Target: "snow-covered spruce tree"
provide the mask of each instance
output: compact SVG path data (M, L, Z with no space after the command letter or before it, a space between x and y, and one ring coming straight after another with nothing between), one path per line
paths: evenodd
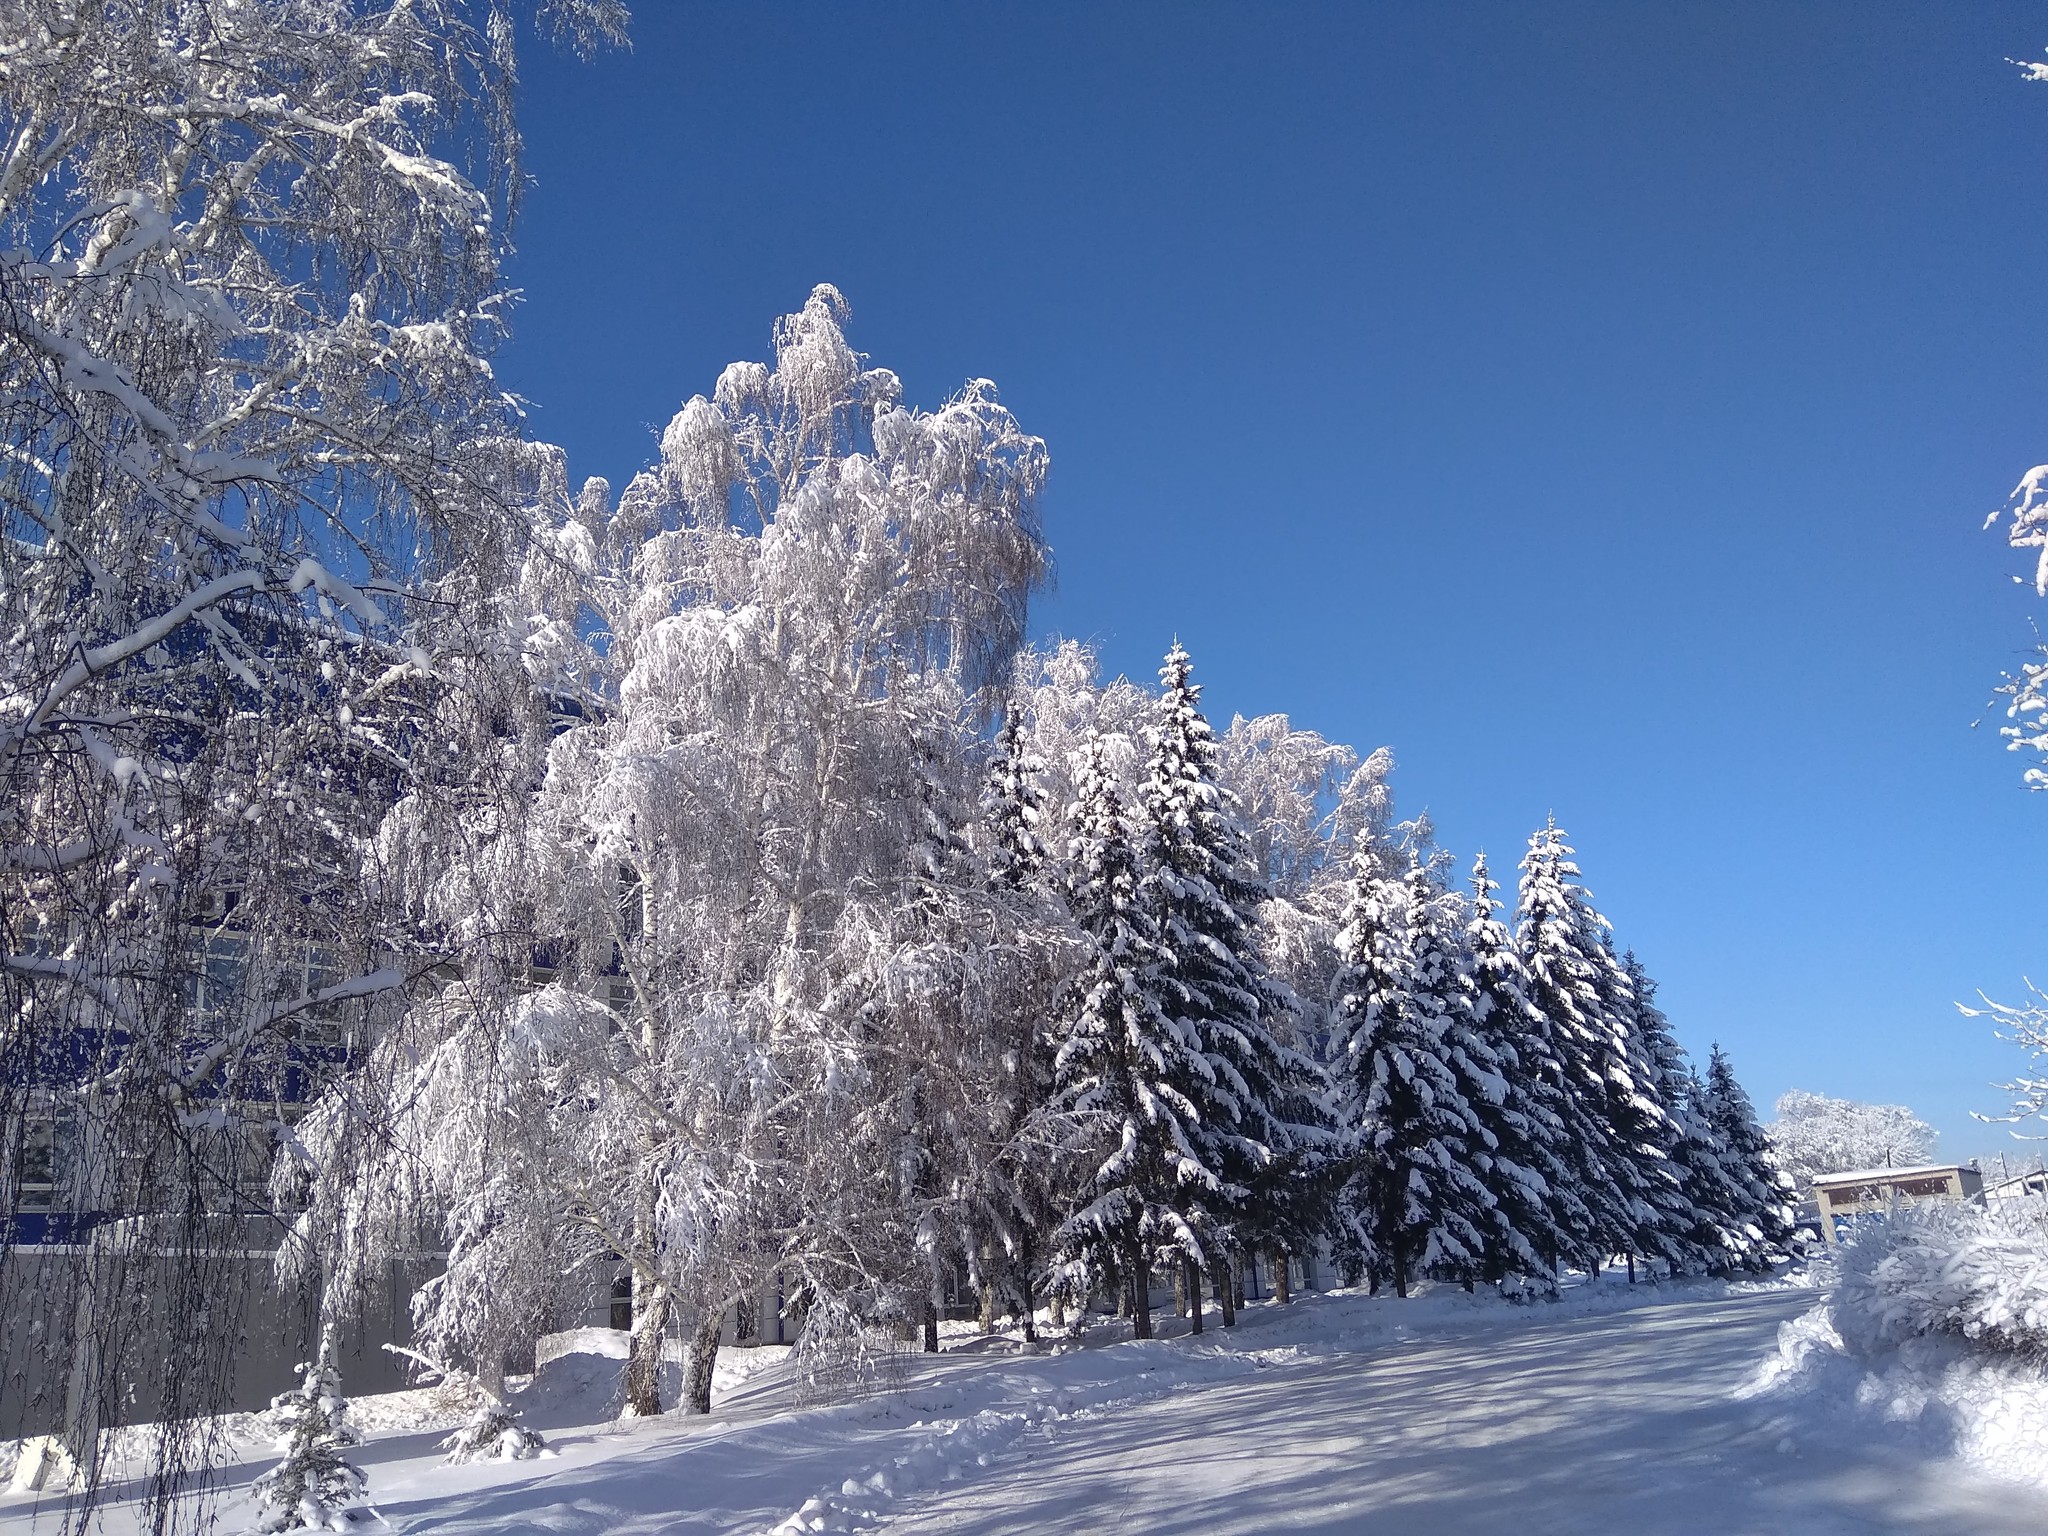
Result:
M1484 854L1476 859L1464 946L1469 1004L1473 1024L1497 1060L1507 1092L1498 1103L1483 1097L1473 1104L1493 1139L1495 1153L1481 1174L1494 1200L1493 1223L1488 1232L1487 1278L1518 1294L1531 1282L1541 1294L1554 1293L1559 1257L1570 1249L1570 1234L1590 1224L1560 1144L1565 1124L1560 1073L1547 1019L1529 1002L1529 979L1502 920Z
M1047 851L1043 841L1046 795L1041 780L1046 767L1027 741L1023 713L1014 702L1005 707L1002 724L992 744L989 770L982 789L981 808L991 880L1014 891L1029 888L1042 877L1047 865Z
M1621 1023L1624 1047L1621 1072L1609 1071L1606 1121L1618 1152L1616 1170L1626 1192L1632 1227L1621 1248L1634 1278L1638 1256L1662 1260L1672 1273L1682 1272L1699 1258L1690 1238L1698 1219L1683 1186L1683 1171L1673 1158L1684 1133L1670 1111L1670 1095L1679 1090L1684 1059L1663 1013L1653 1004L1654 986L1632 955L1617 957L1607 939L1604 921L1594 914L1603 973L1602 995L1606 1013Z
M1562 1123L1559 1148L1584 1224L1559 1227L1568 1244L1563 1257L1591 1268L1632 1247L1639 1227L1629 1148L1607 1118L1620 1093L1635 1091L1625 1020L1615 1017L1606 985L1612 976L1601 923L1583 887L1564 834L1553 821L1533 835L1521 865L1516 944L1528 981L1528 1001L1548 1023L1556 1074L1555 1101Z
M1219 782L1216 745L1201 708L1188 654L1177 642L1165 658L1142 799L1147 832L1145 889L1164 950L1151 982L1164 1010L1198 1039L1205 1066L1192 1083L1198 1114L1189 1131L1199 1159L1221 1182L1213 1189L1198 1181L1182 1189L1182 1212L1204 1244L1205 1258L1189 1261L1207 1273L1227 1265L1232 1255L1296 1233L1310 1218L1300 1209L1330 1140L1315 1093L1317 1073L1309 1060L1282 1042L1275 1029L1294 1001L1267 973L1254 938L1255 911L1265 892L1228 789Z
M11 1143L35 1123L64 1125L73 1208L147 1215L99 1236L100 1247L147 1241L181 1257L157 1272L153 1314L125 1303L79 1308L65 1286L0 1296L74 1360L68 1436L92 1479L100 1427L131 1380L183 1424L224 1405L238 1306L212 1212L251 1197L239 1164L277 1130L278 1078L331 1065L321 1037L366 1024L359 998L403 983L381 952L405 947L360 872L366 836L403 781L425 782L409 723L472 594L518 556L528 452L488 364L505 312L498 265L521 177L512 102L514 28L505 7L455 0L252 0L232 6L153 0L111 6L12 0L0 7L0 798L0 1118ZM587 42L617 33L625 14L615 0L537 5ZM160 1509L204 1450L182 1430L161 1438Z
M1439 893L1419 861L1401 878L1361 876L1342 938L1348 986L1339 1019L1344 1032L1335 1068L1338 1130L1350 1140L1354 1167L1341 1201L1350 1241L1343 1245L1405 1296L1411 1278L1432 1272L1474 1277L1485 1269L1492 1197L1475 1171L1475 1148L1483 1149L1484 1132L1451 1064L1452 1035L1465 1008L1457 957L1427 908Z
M1717 1043L1711 1050L1703 1091L1697 1101L1697 1110L1712 1131L1722 1153L1722 1164L1739 1188L1746 1204L1739 1210L1745 1231L1753 1230L1752 1246L1742 1257L1744 1266L1761 1272L1795 1253L1798 1240L1796 1195L1792 1179L1780 1165L1769 1136L1759 1124L1751 1100L1736 1077L1726 1054Z
M544 1437L520 1422L518 1414L501 1399L482 1393L478 1404L468 1420L438 1443L448 1464L461 1464L484 1460L525 1460L539 1456L546 1448Z
M1071 821L1076 830L1069 857L1073 883L1068 902L1088 945L1071 993L1055 1065L1060 1102L1078 1117L1086 1172L1074 1210L1058 1228L1058 1284L1078 1299L1103 1284L1128 1286L1137 1337L1151 1337L1150 1277L1154 1255L1164 1250L1176 1262L1201 1258L1201 1237L1182 1212L1191 1191L1214 1199L1223 1182L1201 1159L1193 1136L1200 1126L1195 1087L1208 1073L1198 1028L1161 1008L1156 976L1167 960L1141 880L1137 841L1098 737L1084 751Z
M386 836L418 911L466 943L464 982L394 1035L382 1062L388 1155L434 1169L432 1217L448 1220L482 1127L424 1123L420 1070L495 1070L508 1076L506 1101L553 1106L501 1127L532 1139L518 1163L542 1175L530 1201L505 1190L503 1225L484 1212L441 1294L454 1304L481 1291L456 1275L620 1257L634 1293L628 1410L654 1412L661 1337L676 1311L693 1340L684 1406L704 1411L720 1322L735 1300L773 1287L811 1299L810 1318L854 1319L909 1288L922 1198L902 1157L915 1070L941 1058L927 1032L993 1030L983 1011L1029 995L1008 971L1016 954L970 922L987 880L949 890L927 857L934 778L961 804L971 799L980 690L1002 679L1045 559L1033 511L1046 457L980 380L931 414L903 407L894 375L865 365L844 339L845 303L823 287L776 328L776 364L735 363L664 432L660 460L613 502L600 482L564 511L547 577L563 588L514 654L567 694L551 720L523 705L507 711L539 749L536 796L516 814L491 806L454 842L423 820L396 817ZM370 1230L353 1193L402 1184L321 1159L311 1234ZM554 971L551 987L526 992L535 959ZM528 1215L552 1230L534 1243Z
M1703 1268L1721 1272L1745 1261L1751 1246L1740 1211L1732 1203L1717 1135L1699 1113L1695 1099L1696 1077L1662 1010L1655 1003L1656 986L1631 950L1622 956L1621 967L1629 989L1631 1037L1666 1123L1659 1134L1658 1148L1669 1175L1651 1185L1655 1225L1638 1239L1638 1251L1664 1259L1674 1274Z
M345 1451L361 1444L361 1438L346 1420L347 1404L330 1351L324 1351L320 1360L300 1366L301 1386L272 1398L268 1418L278 1433L279 1462L255 1480L259 1532L278 1533L305 1530L347 1530L357 1516L365 1511L366 1473L346 1458Z
M1696 1069L1687 1062L1680 1083L1667 1102L1683 1136L1673 1153L1697 1222L1688 1237L1700 1263L1711 1273L1724 1274L1739 1268L1755 1268L1761 1254L1761 1230L1752 1223L1754 1200L1733 1158L1705 1113L1706 1091Z

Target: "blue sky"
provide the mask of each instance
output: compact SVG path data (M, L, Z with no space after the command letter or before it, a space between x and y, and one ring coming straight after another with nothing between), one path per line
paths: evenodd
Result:
M853 339L925 405L984 375L1053 454L1044 518L1060 570L1037 627L1097 640L1111 669L1149 677L1175 633L1191 648L1213 717L1276 711L1362 748L1392 745L1403 812L1429 810L1447 847L1507 865L1554 810L1622 941L1642 955L1686 1044L1725 1043L1761 1107L1789 1087L1913 1105L1957 1155L1995 1150L2004 1134L1969 1121L2021 1062L1951 1003L2048 974L2048 798L2027 795L1987 704L2042 606L2008 580L2024 563L1979 526L2026 466L2048 457L2048 376L2036 363L2048 307L2048 95L2004 61L2048 49L2048 13L2027 5L839 5L639 0L633 51L590 63L533 55L524 118L532 177L512 277L526 292L502 371L580 474L626 478L651 456L659 424L733 358L766 356L770 321L829 280L853 303Z

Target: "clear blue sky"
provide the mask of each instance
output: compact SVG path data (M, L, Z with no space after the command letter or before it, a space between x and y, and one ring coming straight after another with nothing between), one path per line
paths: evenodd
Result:
M1789 1086L1911 1105L1940 1127L1948 1154L1993 1150L2004 1134L1969 1122L2020 1062L1951 1002L2048 974L2048 798L2025 794L1986 703L2027 642L2033 601L2007 578L2023 564L1979 525L2026 466L2048 457L2048 94L2004 62L2048 47L2048 10L2001 4L1234 5L733 4L638 0L634 50L590 63L534 55L525 114L532 187L513 276L527 294L502 371L580 474L626 478L651 456L659 424L733 358L766 356L770 321L831 280L854 305L853 339L925 405L984 375L1053 453L1045 519L1060 571L1037 627L1098 640L1111 669L1148 677L1175 633L1191 647L1213 716L1278 711L1359 747L1393 746L1403 811L1429 810L1449 848L1510 865L1547 812L1569 828L1598 901L1646 963L1686 1044L1725 1043L1762 1108Z

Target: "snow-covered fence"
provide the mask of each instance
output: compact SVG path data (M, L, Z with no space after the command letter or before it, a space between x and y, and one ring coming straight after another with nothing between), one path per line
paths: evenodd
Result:
M103 1429L231 1411L257 1411L299 1379L298 1365L320 1342L320 1321L312 1299L277 1286L274 1252L263 1244L266 1218L217 1217L196 1247L170 1222L135 1217L102 1225L88 1241L15 1246L0 1269L0 1440L59 1432L83 1418ZM402 1371L378 1346L409 1334L409 1298L426 1268L424 1262L395 1265L357 1321L339 1340L338 1362L353 1391L387 1391L407 1384ZM218 1371L221 1379L196 1396L191 1382L160 1367L164 1340L173 1336L169 1311L200 1306L219 1314L209 1334L237 1341L238 1348L218 1359L193 1360L191 1371ZM76 1319L38 1299L81 1295L92 1297L96 1316Z

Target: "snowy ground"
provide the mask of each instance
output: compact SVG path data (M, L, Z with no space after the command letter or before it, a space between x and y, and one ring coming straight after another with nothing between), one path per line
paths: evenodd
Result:
M1211 1536L1282 1530L1377 1533L1800 1532L2031 1533L2048 1530L2048 1493L1995 1478L1926 1431L1801 1412L1802 1401L1753 1391L1784 1324L1812 1305L1811 1290L1588 1288L1555 1307L1511 1308L1445 1291L1408 1303L1338 1294L1250 1308L1235 1332L1025 1354L1014 1340L960 1337L944 1357L907 1357L897 1387L839 1406L793 1410L786 1363L755 1355L750 1379L733 1372L711 1418L555 1428L551 1460L454 1468L438 1465L432 1431L394 1429L374 1434L362 1455L380 1508L395 1530L453 1536L524 1532L569 1536L887 1529L893 1533L1140 1532ZM56 1528L57 1506L0 1499L0 1536ZM245 1526L253 1464L231 1471L222 1499L223 1530ZM109 1527L134 1527L118 1508Z

